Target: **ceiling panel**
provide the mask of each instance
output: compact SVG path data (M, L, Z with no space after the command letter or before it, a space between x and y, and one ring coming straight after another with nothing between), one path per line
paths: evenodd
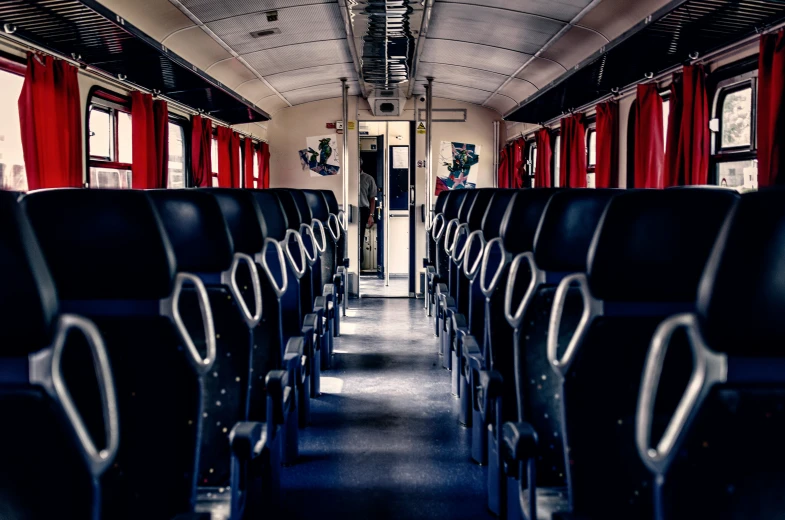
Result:
M235 90L241 95L252 100L257 100L274 94L270 88L265 85L260 79L254 79L238 86Z
M561 22L519 12L482 6L459 4L438 3L434 5L427 38L472 42L484 45L534 54L566 24Z
M245 54L256 51L296 44L326 40L345 39L346 35L338 4L323 4L296 7L280 11L276 22L268 22L263 12L221 19L206 25L239 54ZM280 30L280 34L258 37L251 37L251 33L274 28Z
M456 100L480 105L491 96L492 91L482 90L463 86L440 83L435 81L433 84L433 96L437 97ZM414 91L418 95L424 93L424 87L427 82L417 81Z
M483 4L487 6L519 11L549 17L568 22L574 18L591 1L587 0L484 0ZM476 5L477 0L450 0L454 3Z
M516 77L530 81L539 88L543 87L566 72L565 68L554 62L546 59L537 58L527 65L526 68L516 75Z
M351 78L355 77L354 72L353 63L349 62L348 63L329 65L299 69L277 74L264 76L276 90L285 94L286 91L297 89L316 84L323 84L332 81L337 81L342 77Z
M292 105L301 104L323 99L336 98L342 97L341 86L341 82L319 85L315 85L299 89L286 92L286 97ZM354 82L348 82L349 86L349 95L360 95L359 83Z
M297 6L327 3L337 3L335 0L214 0L180 0L183 5L204 23L210 22L224 18L232 17L260 11L281 10Z
M611 40L616 38L649 15L671 2L673 0L651 0L632 2L628 0L603 0L580 20L579 25L587 27L598 31Z
M495 110L500 114L504 114L517 106L517 103L512 99L508 97L503 95L497 94L485 103L485 106L489 107Z
M236 58L232 58L217 63L209 68L208 73L217 78L232 89L236 90L238 86L254 79L256 76Z
M418 80L425 80L428 76L433 77L435 81L465 86L487 90L494 90L500 86L507 78L507 76L473 68L460 66L437 64L425 62L421 62L418 72Z
M232 56L224 48L207 34L197 25L192 27L175 33L166 39L166 46L171 49L191 63L202 69L206 69L217 62Z
M568 69L579 63L607 43L606 39L595 32L579 27L573 27L566 32L540 56L544 58L554 60Z
M280 110L289 106L287 103L282 100L278 95L272 95L259 100L255 104L264 110L271 115Z
M425 62L471 66L507 75L513 74L531 56L519 52L485 46L473 43L427 39L420 61Z
M284 72L313 67L352 62L346 40L329 40L329 41L305 43L256 52L244 55L245 60L261 74L266 77ZM348 77L354 77L353 68Z
M519 102L538 91L537 88L529 82L515 78L511 78L509 82L497 92L513 99L517 102Z

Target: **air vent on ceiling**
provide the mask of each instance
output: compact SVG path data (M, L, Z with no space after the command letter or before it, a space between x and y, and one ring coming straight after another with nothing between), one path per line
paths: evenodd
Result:
M278 15L277 11L270 11L265 13L268 22L273 22L278 20Z
M258 38L268 36L275 34L280 34L281 30L277 28L273 28L271 29L267 29L254 32L250 33L250 35L254 38Z

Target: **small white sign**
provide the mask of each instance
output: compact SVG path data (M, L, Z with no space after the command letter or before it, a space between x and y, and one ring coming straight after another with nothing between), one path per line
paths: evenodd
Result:
M408 147L393 147L393 169L408 169L409 160L408 153Z

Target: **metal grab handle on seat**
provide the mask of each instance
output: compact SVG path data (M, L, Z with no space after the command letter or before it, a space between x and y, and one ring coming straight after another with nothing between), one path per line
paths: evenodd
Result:
M483 233L480 229L469 234L466 244L466 251L464 255L463 270L465 276L473 280L477 274L480 268L486 243L485 242ZM481 245L479 249L479 253L473 262L470 256L472 250L472 246L475 239L479 239Z
M509 261L509 253L505 249L501 238L497 237L487 243L484 250L480 275L480 288L482 292L486 297L490 297L498 284L502 272L505 266ZM499 266L491 279L490 284L486 286L487 272L489 268L489 262L490 256L495 246L498 246L501 256Z
M207 291L202 281L199 277L189 273L180 272L176 274L174 291L169 298L161 301L162 312L173 319L179 336L190 355L190 359L198 373L203 374L210 370L216 357L216 341L213 317ZM206 357L202 358L182 319L179 309L179 301L185 282L190 282L194 285L199 301L204 330L206 349Z
M306 263L306 257L305 246L299 233L292 229L288 229L285 236L286 246L284 249L286 257L295 273L298 279L303 277L307 268ZM300 263L298 264L293 257L289 246L291 243L291 238L293 238L297 245L300 253Z
M442 213L438 213L434 218L431 224L430 232L432 237L434 241L438 241L441 237L445 229L444 215ZM436 225L441 221L441 227Z
M59 402L79 442L82 454L93 476L100 476L114 460L119 446L119 421L115 390L110 364L102 337L93 322L83 317L71 314L63 314L58 319L54 341L51 347L29 355L29 382L42 386L50 397ZM98 450L67 388L62 370L62 358L68 334L75 329L82 333L91 352L96 378L101 396L101 402L106 438L106 448Z
M311 227L314 234L314 243L317 249L319 254L323 253L326 249L327 245L326 239L326 235L324 230L324 226L321 221L314 219L313 218ZM317 223L320 231L319 235L321 238L321 245L316 239L317 234L315 230Z
M504 309L505 317L511 327L518 328L524 316L526 310L534 298L535 292L539 286L545 283L545 272L536 267L533 252L524 252L517 255L511 263L510 272L505 290ZM523 263L527 262L530 274L530 280L525 293L518 305L514 313L512 312L513 302L512 301L518 275Z
M566 373L578 348L583 342L591 322L594 318L603 314L603 302L593 297L589 290L587 276L583 273L575 273L562 279L555 293L549 323L547 346L547 353L549 362L554 369L562 375ZM570 340L562 358L558 360L559 330L562 315L568 292L572 285L576 283L583 299L583 310L581 318Z
M336 215L331 213L328 218L327 228L329 231L332 238L335 243L340 239L341 233L341 224ZM333 230L333 226L332 224L333 220L335 223L335 230Z
M344 233L346 233L348 228L348 225L346 213L342 210L339 210L338 214L337 215L337 219Z
M715 384L727 381L728 367L727 355L712 351L705 343L699 331L696 314L686 313L672 316L660 324L654 334L645 364L636 414L636 443L641 459L648 468L657 474L663 474L672 462L686 436L689 424L693 421L699 410L701 402L705 399ZM657 390L669 344L674 332L681 328L685 328L693 359L693 370L684 393L660 440L655 448L651 447L651 434Z
M455 244L455 232L451 233L454 228L457 232L457 229L460 224L459 220L456 218L450 221L446 226L444 244L444 248L448 255L451 255Z
M466 246L467 240L464 240L463 245L464 246L459 249L458 245L459 237L465 235L469 235L468 228L468 224L464 223L464 224L459 225L455 232L454 237L452 250L451 254L451 258L455 263L460 265L464 257L466 250Z
M313 265L316 261L319 254L317 245L315 239L315 235L312 228L306 224L301 224L300 230L301 240L305 254L305 257L309 265ZM310 238L310 242L313 246L313 252L309 251L308 247L305 246L305 242L301 239L303 235L308 235Z
M283 249L280 243L276 240L270 238L266 238L261 253L257 253L257 263L261 265L271 284L274 291L279 298L283 296L288 289L288 275L285 266L286 261L284 257ZM281 272L282 282L280 287L267 261L266 255L268 246L273 246L276 251L279 260L279 264Z
M262 302L261 287L259 275L255 262L249 255L237 252L234 255L232 264L229 270L222 274L222 283L228 286L232 295L238 303L244 316L247 325L251 328L255 328L261 320L262 314ZM255 312L252 314L245 300L242 295L237 282L237 270L241 262L245 262L250 272L252 288L254 297Z

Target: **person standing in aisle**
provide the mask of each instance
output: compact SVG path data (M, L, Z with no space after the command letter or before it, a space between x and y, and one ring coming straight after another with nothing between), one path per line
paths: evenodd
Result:
M359 220L360 228L360 243L361 257L360 262L363 263L365 250L364 243L366 228L371 228L374 224L373 214L375 210L376 202L377 186L373 177L362 170L362 158L360 162L361 169L359 187L359 206L360 216Z

